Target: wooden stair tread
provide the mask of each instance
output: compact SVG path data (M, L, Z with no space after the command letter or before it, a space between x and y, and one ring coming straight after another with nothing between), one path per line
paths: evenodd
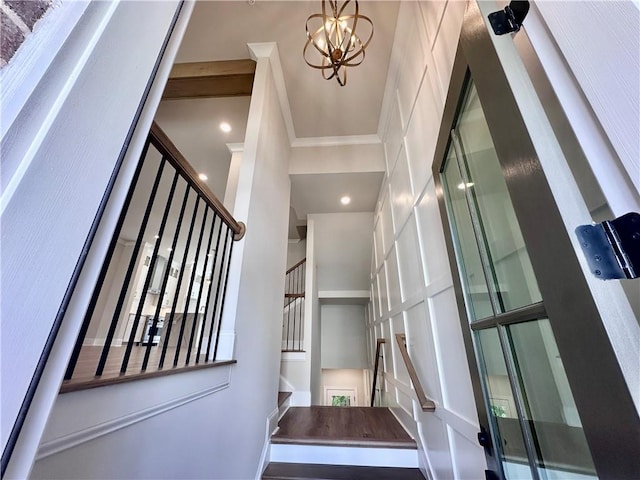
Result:
M418 468L379 467L357 466L327 465L311 464L283 463L271 462L263 474L262 479L267 480L372 480L424 480L424 477Z
M279 422L279 428L270 441L274 444L336 445L352 447L400 448L417 449L415 441L408 434L393 415L388 408L378 407L331 407L313 406L311 407L291 407Z
M273 437L271 441L274 444L304 445L353 447L376 448L407 449L418 449L414 440L385 440L356 438L343 437L345 438L329 438L307 437L294 437L290 438L282 436Z

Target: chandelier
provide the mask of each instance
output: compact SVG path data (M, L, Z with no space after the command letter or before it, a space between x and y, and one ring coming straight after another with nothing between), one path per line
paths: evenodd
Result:
M346 67L353 67L361 64L365 57L365 50L370 42L373 35L373 24L368 17L360 14L358 1L345 0L340 6L338 0L322 0L322 13L314 14L308 17L306 24L307 40L303 50L303 58L310 67L322 70L323 79L329 80L335 78L341 86L346 85L347 79ZM358 33L362 32L364 26L365 33L362 38ZM327 3L331 11L327 13ZM361 39L368 35L367 41ZM359 32L355 33L358 26Z

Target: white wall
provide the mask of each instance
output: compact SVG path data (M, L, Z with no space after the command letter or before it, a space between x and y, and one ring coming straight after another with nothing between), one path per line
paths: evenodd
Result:
M318 291L329 290L369 290L369 268L373 243L370 233L373 228L373 215L369 213L335 213L333 214L312 214L307 217L315 222L315 241L316 263L318 271Z
M368 364L366 355L365 338L365 305L326 304L321 304L320 309L321 335L321 369L361 369L366 368Z
M222 329L235 340L235 365L61 395L55 407L41 452L42 459L34 467L33 478L243 478L255 478L261 473L268 450L268 440L277 416L277 390L279 369L282 301L286 260L289 184L288 173L289 143L270 68L271 55L278 55L272 48L259 49L254 90L233 216L247 224L246 237L235 244ZM246 392L260 392L250 396Z
M2 159L15 167L2 192L2 271L2 346L2 387L2 444L4 448L73 275L102 198L133 122L179 2L158 2L153 9L139 2L91 2L78 23L60 25L60 31L70 31L70 36L39 81L33 78L19 86L33 89L2 141ZM97 250L90 254L58 335L40 381L5 478L24 478L28 473L45 423L55 398L90 295L90 288L98 273L117 214L107 213L96 239ZM111 198L121 205L162 91L152 87L146 107L141 110L139 129L133 135L116 184L122 188ZM169 42L167 62L160 64L157 79L166 78L188 16L189 6L185 6L184 23L177 23L175 40ZM144 16L146 28L140 31L138 19ZM30 38L38 39L37 31ZM117 95L104 94L116 91Z
M370 351L375 352L375 338L385 337L387 342L384 347L386 384L391 404L397 404L401 416L417 434L421 452L421 468L433 479L467 478L476 479L484 476L485 462L482 449L477 443L478 422L436 196L431 167L466 2L405 2L401 4L384 105L381 128L386 154L387 174L381 190L375 221L373 266L371 276ZM399 353L395 337L397 333L406 333L409 352L426 393L437 405L435 413L424 413L418 406L405 365Z
M324 405L331 405L331 403L327 403L325 394L327 389L354 389L356 396L356 404L352 406L369 406L370 396L365 379L364 370L356 369L322 369L322 384Z
M287 255L287 270L293 266L306 257L306 252L307 244L306 239L300 240L292 240L290 239L288 244Z

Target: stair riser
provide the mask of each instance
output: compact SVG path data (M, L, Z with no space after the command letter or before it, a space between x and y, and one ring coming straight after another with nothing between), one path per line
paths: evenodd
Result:
M416 449L365 448L361 447L345 447L302 445L271 444L270 462L297 463L311 463L329 465L345 465L418 468L418 455Z

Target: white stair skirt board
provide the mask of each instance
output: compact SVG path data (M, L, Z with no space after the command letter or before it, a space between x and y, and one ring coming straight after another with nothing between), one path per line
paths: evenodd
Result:
M342 465L388 467L418 468L418 455L416 449L404 449L357 447L327 446L284 444L271 444L270 462L323 464L332 465Z

